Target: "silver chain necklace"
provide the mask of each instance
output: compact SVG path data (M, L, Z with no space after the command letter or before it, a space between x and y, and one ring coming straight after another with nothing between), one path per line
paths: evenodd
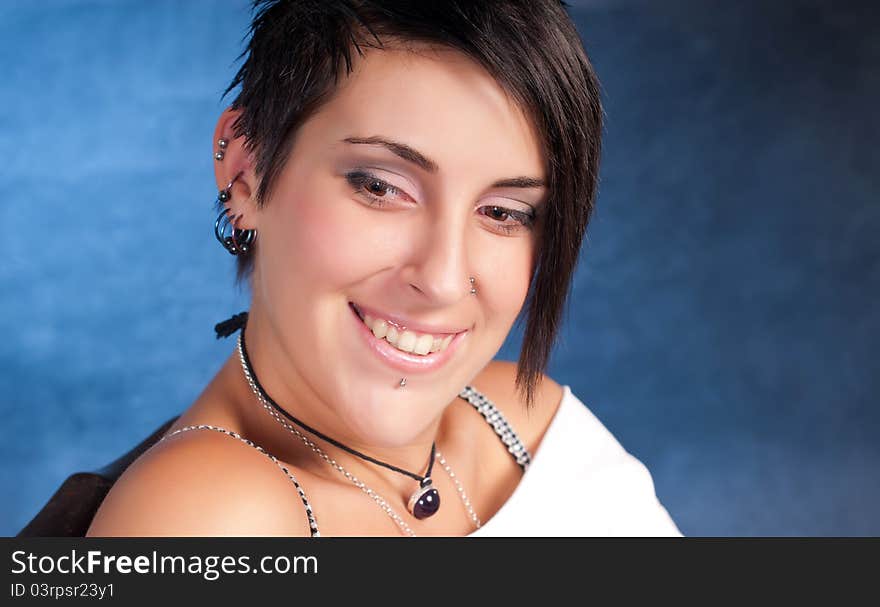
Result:
M376 503L398 526L404 534L413 537L417 536L410 527L394 510L383 497L374 491L356 477L346 470L334 459L330 457L316 444L297 428L281 417L262 395L248 369L244 356L242 345L242 334L238 339L238 351L241 364L246 379L255 396L269 415L290 432L297 436L315 453L373 499ZM439 450L435 454L435 458L453 482L462 501L477 529L481 528L481 523L474 510L460 482Z

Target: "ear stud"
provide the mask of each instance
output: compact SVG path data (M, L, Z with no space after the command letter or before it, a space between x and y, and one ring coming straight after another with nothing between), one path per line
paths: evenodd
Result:
M218 140L217 144L220 149L215 152L214 156L215 160L220 161L224 159L225 154L225 150L228 145L228 139L222 138Z

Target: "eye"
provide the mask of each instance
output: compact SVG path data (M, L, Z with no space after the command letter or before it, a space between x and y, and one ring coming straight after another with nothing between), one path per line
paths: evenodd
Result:
M395 198L412 200L404 191L371 173L361 169L356 169L345 174L346 181L355 189L354 193L366 199L371 206L380 207L385 207L392 203ZM479 213L491 219L492 229L509 236L517 232L532 230L536 220L536 213L520 211L497 205L487 205L479 208Z
M495 205L488 205L480 208L481 214L492 219L493 228L501 231L508 235L524 230L531 230L535 222L535 216L534 212L529 213Z
M368 172L361 170L355 170L345 174L345 178L352 187L356 188L354 193L361 195L371 206L384 207L395 197L410 198L407 194L398 188Z

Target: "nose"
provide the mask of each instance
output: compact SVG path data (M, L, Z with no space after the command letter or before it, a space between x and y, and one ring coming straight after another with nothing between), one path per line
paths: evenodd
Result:
M450 217L446 216L428 219L423 230L417 231L420 241L413 250L413 257L405 275L411 287L420 294L425 303L429 303L434 306L450 305L469 294L472 286L469 280L466 225Z

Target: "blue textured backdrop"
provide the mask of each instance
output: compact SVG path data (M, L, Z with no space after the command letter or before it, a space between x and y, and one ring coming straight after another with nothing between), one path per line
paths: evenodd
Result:
M687 535L880 535L880 412L877 408L880 265L877 101L880 97L880 11L874 1L572 2L582 34L603 81L608 124L599 205L583 253L562 337L549 374L572 388L625 445L652 469L658 495ZM249 18L243 1L57 1L0 3L2 201L3 253L0 259L0 406L2 410L0 533L15 534L69 473L104 465L192 401L234 345L213 338L212 324L247 306L247 296L232 289L233 261L213 240L211 134ZM516 359L520 335L513 334L499 357Z

